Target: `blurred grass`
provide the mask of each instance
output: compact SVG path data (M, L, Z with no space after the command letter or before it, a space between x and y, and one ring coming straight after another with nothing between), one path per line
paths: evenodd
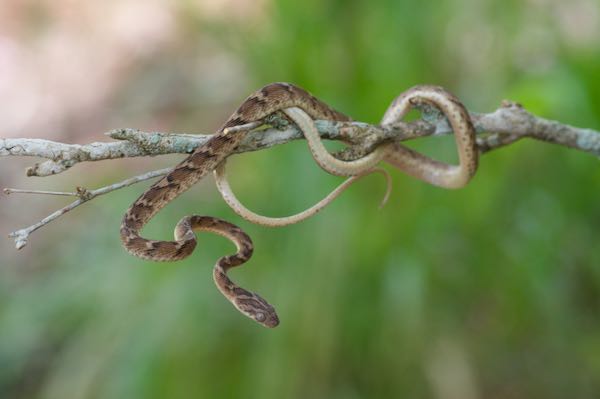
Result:
M15 263L2 270L0 284L0 397L47 398L190 398L294 398L484 397L489 398L595 398L600 390L600 258L597 243L600 232L600 175L597 158L541 143L523 141L483 157L478 175L466 189L451 192L431 187L393 171L395 192L383 211L376 208L384 189L382 179L373 177L358 185L313 220L274 231L243 222L223 205L211 185L203 182L162 212L146 231L147 237L170 238L170 229L181 216L194 213L217 215L240 225L251 235L257 248L251 262L231 274L242 285L263 294L277 308L283 323L271 332L240 316L213 286L210 269L217 258L234 249L226 240L202 233L198 250L191 259L172 264L149 263L129 257L119 246L117 232L121 214L144 187L130 188L103 198L37 234L56 236L41 247L23 273ZM599 130L600 91L598 42L590 47L569 39L555 22L556 2L544 7L535 4L450 1L417 5L407 1L360 2L283 0L265 4L266 18L259 23L227 23L184 8L178 20L186 34L184 47L207 37L225 47L243 63L249 82L240 97L270 81L292 81L360 120L376 122L394 95L417 83L441 84L458 94L473 111L491 111L504 97L519 101L536 114ZM272 215L285 215L311 204L339 182L315 167L302 142L234 158L230 173L237 192L253 208ZM417 142L417 148L444 157L452 153L452 139ZM194 104L180 106L182 127L202 121L194 119ZM108 170L98 185L122 178L122 170ZM157 68L173 74L177 67L157 60ZM157 84L148 76L132 87Z

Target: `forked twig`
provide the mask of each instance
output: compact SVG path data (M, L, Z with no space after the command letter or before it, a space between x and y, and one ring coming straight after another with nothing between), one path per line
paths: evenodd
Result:
M89 190L82 187L77 187L77 191L72 193L46 191L28 190L24 190L9 188L4 189L4 194L21 193L51 195L59 195L76 196L80 198L66 206L54 212L38 222L28 227L10 233L9 236L15 239L15 244L17 249L21 249L28 243L28 239L31 233L84 203L104 194L147 180L164 175L170 172L173 168L164 168L133 177L114 184L93 190Z

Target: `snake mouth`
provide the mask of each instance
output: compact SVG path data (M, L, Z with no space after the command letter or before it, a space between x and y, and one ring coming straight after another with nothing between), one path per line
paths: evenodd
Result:
M273 314L267 321L262 324L269 328L274 328L278 326L280 322L280 321L277 315L275 314Z

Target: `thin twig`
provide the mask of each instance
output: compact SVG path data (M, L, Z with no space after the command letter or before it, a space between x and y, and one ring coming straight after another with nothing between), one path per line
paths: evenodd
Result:
M91 200L99 196L134 184L140 182L164 175L171 171L173 168L166 168L149 172L144 174L127 179L117 183L94 190L89 190L79 187L77 189L77 193L64 193L62 194L74 195L79 197L78 199L66 206L52 213L37 223L25 228L10 233L9 236L15 239L15 244L17 249L21 249L27 245L30 234L45 225L86 202ZM39 191L38 194L49 194L56 195L56 192L45 192ZM18 190L10 189L14 192L30 192L33 190Z
M3 191L5 195L14 194L12 193L31 194L51 195L64 196L76 196L79 195L75 192L64 192L50 191L34 190L30 190L11 188L4 188Z

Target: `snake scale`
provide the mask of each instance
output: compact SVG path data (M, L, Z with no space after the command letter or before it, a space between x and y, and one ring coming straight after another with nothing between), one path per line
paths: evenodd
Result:
M382 119L383 128L401 119L412 106L423 102L432 103L444 112L455 132L460 162L459 166L447 165L426 157L398 143L385 143L364 158L349 162L339 161L328 153L317 136L310 139L306 132L316 128L301 115L304 113L313 119L326 119L336 121L351 121L349 117L333 109L301 88L287 83L272 83L249 96L208 142L198 148L164 177L155 183L132 204L123 217L120 232L121 241L128 252L143 259L159 261L171 261L183 259L192 253L197 243L194 231L209 231L223 236L235 243L237 250L235 254L219 258L213 269L213 278L219 290L240 312L266 327L276 327L279 323L279 319L273 307L260 296L237 285L227 276L227 271L246 262L252 254L253 246L250 237L238 227L221 219L207 216L187 216L180 220L174 231L175 241L159 241L145 239L139 234L144 225L166 205L211 171L222 170L221 174L215 173L218 182L226 182L224 174L224 161L246 137L248 131L228 131L231 128L260 120L281 109L305 132L314 157L321 167L333 174L354 176L336 190L341 191L358 177L377 170L373 168L380 160L384 160L413 176L442 187L456 188L465 185L473 175L477 167L478 154L475 143L475 133L468 114L464 107L452 94L437 86L417 86L401 94L392 104ZM231 202L227 202L245 218L244 208L235 209ZM323 202L331 201L338 194L331 193ZM262 224L270 225L271 218L264 218ZM306 210L303 218L308 217L312 211ZM299 108L299 114L289 109ZM235 198L229 189L228 195Z

